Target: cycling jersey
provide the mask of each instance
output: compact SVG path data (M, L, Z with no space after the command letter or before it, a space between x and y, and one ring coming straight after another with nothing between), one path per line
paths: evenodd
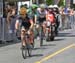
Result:
M20 17L19 20L21 24L21 27L24 27L25 29L29 29L31 25L30 20L30 19L27 15L25 19L24 19Z
M33 19L33 23L35 23L35 16L39 17L38 16L38 14L37 10L33 11L32 9L29 9L28 12L29 17L32 19Z
M46 21L46 11L45 10L43 11L39 11L39 18L38 19L39 23L42 22Z
M55 19L54 15L52 13L48 13L47 16L47 20L48 20L52 23L56 22L55 21L54 19Z

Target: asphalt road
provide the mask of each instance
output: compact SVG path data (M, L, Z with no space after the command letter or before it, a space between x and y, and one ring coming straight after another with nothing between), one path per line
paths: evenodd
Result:
M20 42L9 44L4 45L0 44L0 63L75 63L75 59L74 61L75 57L75 29L70 29L72 30L68 30L60 31L59 36L54 39L56 40L48 42L44 41L44 43L42 47L38 46L40 45L39 40L35 40L35 48L32 52L32 57L27 57L27 59L23 59L22 56L20 46L21 48L21 43Z

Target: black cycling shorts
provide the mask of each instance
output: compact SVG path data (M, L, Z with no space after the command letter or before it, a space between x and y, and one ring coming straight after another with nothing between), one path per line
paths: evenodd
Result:
M39 23L44 23L42 22L46 21L46 20L45 16L44 18L40 18L40 16L38 19Z

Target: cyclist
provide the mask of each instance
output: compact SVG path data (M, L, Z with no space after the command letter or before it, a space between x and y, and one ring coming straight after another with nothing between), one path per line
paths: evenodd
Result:
M43 31L45 35L45 30L46 32L45 28L46 30L44 22L46 21L46 16L47 12L45 8L45 6L46 5L42 4L41 3L40 8L38 11L39 15L38 17L39 25L42 25L43 27Z
M23 46L27 45L25 43L25 38L24 40L25 34L25 32L28 31L29 33L30 34L31 34L31 30L33 29L33 20L28 17L27 13L27 9L25 7L21 7L20 10L19 14L20 12L20 16L16 21L15 27L17 31L18 30L20 25L21 27L21 34L22 46ZM30 39L31 38L30 40L30 44L33 44L33 39L31 37L32 35L30 35Z
M35 24L37 20L38 13L37 10L38 6L36 4L32 4L32 6L28 9L27 14L28 12L29 17L33 19L33 23Z
M36 26L36 22L38 17L38 13L37 10L38 6L35 4L31 4L33 5L29 8L27 14L28 12L29 17L33 20L34 26L33 32L34 31L35 31L34 34L35 39L36 38L38 34L37 31Z
M47 36L46 40L48 41L49 40L53 41L55 36L55 17L53 9L53 5L49 5L51 6L48 6L48 11L46 17L46 28L47 26L46 31L46 38Z
M55 30L55 34L58 35L58 29L60 24L61 18L61 14L60 16L59 10L57 5L54 5L54 8L53 8L56 19L56 25Z
M55 22L55 15L53 10L53 6L51 5L49 6L48 7L48 11L46 17L46 21L49 21L53 23Z

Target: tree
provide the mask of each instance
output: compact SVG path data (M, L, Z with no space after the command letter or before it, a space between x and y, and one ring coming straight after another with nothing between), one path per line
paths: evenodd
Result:
M53 0L46 0L46 4L49 5L53 4Z
M58 6L66 6L64 4L64 0L60 0L58 4Z

